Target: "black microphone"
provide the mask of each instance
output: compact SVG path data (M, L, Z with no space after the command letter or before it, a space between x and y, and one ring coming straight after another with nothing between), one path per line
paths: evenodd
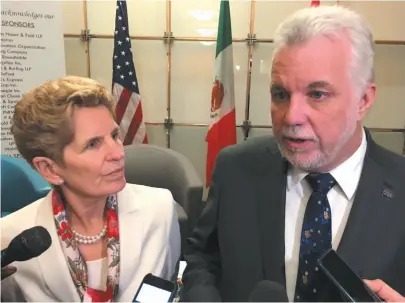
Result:
M44 227L40 226L36 226L29 229L25 230L15 237L10 243L7 248L1 250L1 266L2 268L6 266L15 261L26 261L32 258L36 257L40 255L44 252L51 246L52 242L51 237L49 233Z
M285 288L280 284L276 282L264 280L257 284L249 297L249 302L289 302Z

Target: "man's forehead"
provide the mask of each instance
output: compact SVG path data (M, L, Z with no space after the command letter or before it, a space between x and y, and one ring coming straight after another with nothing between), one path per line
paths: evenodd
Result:
M329 59L346 59L347 55L350 54L351 47L349 39L344 36L336 36L332 37L326 36L316 36L307 41L291 45L286 45L275 50L273 57L273 65L277 67L289 66L293 62L298 60L302 57L316 59L328 58Z
M308 81L302 82L301 81L300 86L306 87L308 89L318 89L322 88L327 89L331 89L333 88L332 84L327 81L321 80L316 80L314 81ZM275 80L271 82L271 89L275 90L280 89L284 89L287 84L288 83L283 83L283 81L279 81Z
M272 63L271 70L272 74L274 72L276 72L281 69L288 68L289 64L288 63L278 59L279 58L275 58Z
M280 53L275 57L271 68L270 77L271 83L276 83L293 86L318 88L321 87L326 88L337 81L346 81L345 78L349 77L350 61L344 54L334 53L336 54L321 54L317 56L312 55L309 51L305 53L297 53L294 55Z

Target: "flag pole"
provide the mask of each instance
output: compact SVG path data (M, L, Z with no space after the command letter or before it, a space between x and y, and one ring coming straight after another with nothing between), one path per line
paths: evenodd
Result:
M171 128L172 124L171 113L171 56L171 51L172 45L171 40L166 37L166 45L167 49L166 54L166 60L167 80L166 85L167 83L166 105L167 103L166 110L166 117L165 121L164 126L166 130L166 145L169 149L171 146ZM171 0L166 0L166 35L172 36L171 35Z
M82 0L83 8L83 14L84 20L83 18L84 23L85 39L83 39L84 41L84 48L86 56L86 60L85 58L86 64L86 75L89 79L91 77L90 58L90 48L88 36L88 31L89 31L88 27L87 8L87 0Z
M255 4L256 4L255 0L252 0L250 7L250 21L249 25L248 44L248 54L247 71L248 69L247 75L246 88L245 111L245 119L242 127L244 134L244 141L248 138L250 127L249 123L250 115L250 97L251 83L252 63L253 49L254 29L255 8Z

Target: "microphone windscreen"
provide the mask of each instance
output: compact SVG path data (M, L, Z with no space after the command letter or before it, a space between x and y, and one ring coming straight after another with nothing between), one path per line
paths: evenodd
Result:
M25 261L40 255L50 247L52 243L51 237L48 231L44 227L40 226L36 226L29 229L25 230L13 239L10 243L7 249L7 254L12 256L14 260L12 261Z
M271 281L265 280L258 283L252 292L249 298L249 302L289 302L285 288L281 284Z

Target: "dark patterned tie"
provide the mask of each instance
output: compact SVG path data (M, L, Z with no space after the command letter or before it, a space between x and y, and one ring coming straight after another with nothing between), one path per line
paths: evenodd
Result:
M327 193L336 183L333 177L328 173L322 174L310 174L306 176L306 179L314 191L309 198L304 217L301 238L299 258L299 263L294 301L301 302L305 301L318 302L318 290L321 285L321 281L322 277L317 266L317 260L321 254L331 247L331 238L332 226L331 209L327 197Z

